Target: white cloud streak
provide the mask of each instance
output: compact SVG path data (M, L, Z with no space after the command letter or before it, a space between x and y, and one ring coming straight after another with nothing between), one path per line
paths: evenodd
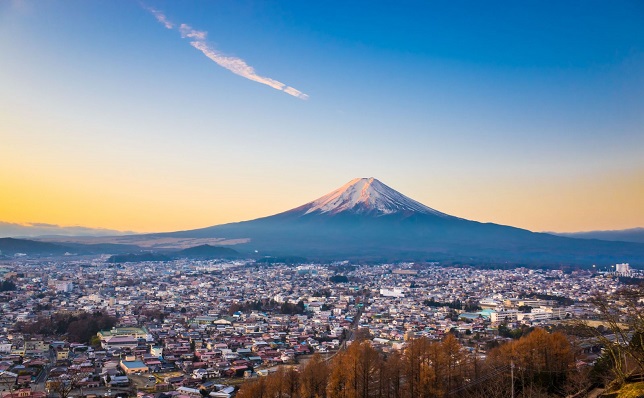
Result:
M153 8L147 8L148 11L152 13L157 20L159 22L164 25L167 29L172 29L174 28L174 24L167 19L165 15L161 12Z
M201 41L205 41L207 36L207 32L203 31L199 31L192 29L189 25L185 24L181 24L179 28L182 38L188 38L195 39Z
M309 96L294 88L274 79L258 75L253 68L240 58L223 54L212 47L206 42L207 36L207 31L199 31L186 24L183 23L177 28L182 38L191 39L190 45L202 52L207 57L220 66L238 75L250 80L266 85L275 89L286 93L300 99L305 100L309 98ZM161 12L152 8L147 8L148 11L153 14L159 23L172 30L176 26Z

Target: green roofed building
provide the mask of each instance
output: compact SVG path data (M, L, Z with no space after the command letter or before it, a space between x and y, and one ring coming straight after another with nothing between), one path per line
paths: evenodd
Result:
M110 330L104 330L97 333L98 337L102 340L107 339L113 337L130 337L134 339L142 338L146 338L149 334L146 328L130 327L123 327L119 328L113 328Z

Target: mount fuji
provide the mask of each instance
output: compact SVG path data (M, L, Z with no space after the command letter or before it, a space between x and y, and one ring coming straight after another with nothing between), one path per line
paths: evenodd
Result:
M442 217L452 217L428 207L396 191L374 178L356 178L339 188L316 200L286 212L296 214L301 211L300 215L319 214L335 215L340 213L347 212L371 216L379 216L397 213L410 214L417 213L435 215Z
M575 239L490 223L481 223L449 215L433 209L398 192L374 178L357 178L326 195L296 208L264 218L186 231L146 235L147 240L217 238L233 244L236 250L275 256L299 256L322 259L410 260L425 260L488 263L499 263L600 265L621 262L644 265L644 244Z

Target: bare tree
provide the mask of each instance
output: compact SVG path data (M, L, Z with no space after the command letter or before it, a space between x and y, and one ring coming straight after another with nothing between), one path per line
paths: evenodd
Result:
M11 392L16 388L17 374L11 372L5 371L0 371L0 387L3 396L6 391Z
M613 295L609 297L601 296L594 297L591 301L595 306L608 334L581 321L581 326L585 328L604 348L605 357L610 361L613 374L617 383L622 385L628 374L637 369L644 370L644 306L642 302L644 298L644 290L640 287L627 287L619 290Z
M80 387L80 391L82 396L82 387L81 382L87 377L87 373L78 373L74 374L65 374L51 380L47 383L49 392L56 394L60 398L68 398L74 390Z

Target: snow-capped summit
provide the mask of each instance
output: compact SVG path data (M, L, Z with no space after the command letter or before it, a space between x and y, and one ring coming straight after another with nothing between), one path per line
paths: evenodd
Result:
M381 215L396 213L416 213L429 214L444 217L450 216L430 208L398 192L376 179L372 178L356 178L332 192L293 210L293 212L300 212L304 215L309 214L326 214L333 215L344 212L349 212L358 214Z

